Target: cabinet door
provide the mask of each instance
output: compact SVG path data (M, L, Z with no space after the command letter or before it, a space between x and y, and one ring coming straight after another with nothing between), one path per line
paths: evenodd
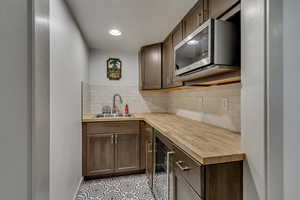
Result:
M141 153L141 158L140 162L141 164L140 168L142 169L146 169L146 165L147 161L146 162L148 152L149 150L148 144L152 141L152 127L143 121L140 122L141 142L141 149L140 147Z
M165 41L163 45L163 88L172 88L177 87L182 85L182 83L179 83L174 81L175 65L174 59L175 59L172 36L171 34Z
M153 161L153 128L148 124L144 122L141 122L141 131L142 137L146 138L143 140L142 140L144 143L142 146L146 149L142 150L143 154L145 154L140 157L143 159L145 160L140 163L142 163L144 162L145 167L147 176L149 180L150 186L152 187Z
M170 74L171 72L171 60L172 42L171 37L168 37L163 44L163 71L163 78L162 82L163 84L163 88L169 88L171 84Z
M240 1L238 0L210 0L209 3L209 9L210 17L215 18L217 18L221 16L222 15Z
M145 170L146 168L146 160L147 146L148 140L146 134L143 132L142 128L143 130L142 126L144 125L141 125L141 138L140 147L141 145L140 150L140 168L141 170ZM145 122L140 122L143 123Z
M142 48L141 59L141 71L142 84L142 89L161 89L162 83L162 47L161 43L157 44L156 44L148 46Z
M113 134L99 134L97 135L91 135L87 136L87 175L91 176L96 175L100 175L109 174L114 172L114 138Z
M192 188L186 181L180 173L178 169L179 168L175 168L174 179L174 192L175 200L202 200Z
M172 33L172 39L173 47L174 47L178 44L183 40L183 30L182 23L181 23L179 24L175 27L175 28Z
M120 133L121 134L115 134L115 161L116 165L115 170L117 172L124 172L136 170L139 170L140 166L139 167L140 159L140 155L139 151L140 147L140 142L139 134L137 133L128 133L124 134Z
M211 0L203 0L203 23L208 20L210 16L209 13L209 1Z
M199 0L198 2L191 10L183 20L183 28L184 38L186 37L194 31L204 22L203 5L203 0Z

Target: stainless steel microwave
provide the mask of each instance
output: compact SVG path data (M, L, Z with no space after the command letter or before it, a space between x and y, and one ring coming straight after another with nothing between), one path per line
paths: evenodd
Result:
M237 64L238 53L238 31L236 27L233 23L226 21L210 19L202 25L174 48L175 54L175 74L177 78L185 80L193 74L193 78L197 78L211 75L222 72L228 68L229 69Z

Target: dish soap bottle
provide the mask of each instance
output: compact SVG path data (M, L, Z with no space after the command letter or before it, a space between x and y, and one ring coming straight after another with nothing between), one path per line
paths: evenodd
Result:
M125 109L125 114L128 115L129 113L129 109L128 104L126 104Z

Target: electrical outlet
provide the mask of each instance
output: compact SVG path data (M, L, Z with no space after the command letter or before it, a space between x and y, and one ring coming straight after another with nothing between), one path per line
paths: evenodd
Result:
M199 97L199 106L202 107L204 106L204 101L203 97Z
M223 98L222 100L223 110L226 112L230 111L229 110L229 103L228 98Z

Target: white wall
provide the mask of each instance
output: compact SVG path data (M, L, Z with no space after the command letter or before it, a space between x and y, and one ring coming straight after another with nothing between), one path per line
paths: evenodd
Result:
M93 49L90 54L89 65L89 83L92 85L96 85L117 86L138 86L138 53L116 52L109 52ZM115 81L108 80L106 74L106 69L107 65L106 63L108 58L120 58L122 62L122 79Z
M153 93L140 92L138 84L139 77L138 66L138 53L116 52L108 52L96 50L92 50L90 54L89 61L89 95L90 109L90 113L101 113L104 105L112 106L113 95L118 93L122 96L124 103L123 105L118 104L120 110L124 111L124 105L128 103L130 112L134 113L155 112L167 112L167 94L163 95L159 92ZM120 58L122 62L122 78L119 80L107 80L106 67L107 67L106 62L108 58Z
M82 139L81 138L81 81L87 80L88 54L88 49L70 13L63 0L52 0L50 3L50 64L51 68L50 75L50 88L51 92L50 105L51 111L50 158L50 200L66 200L72 199L81 178L82 173L81 168L82 163L81 152Z
M0 125L1 129L0 134L0 189L1 199L12 200L20 199L27 200L31 200L31 108L31 68L29 56L29 51L31 43L29 39L29 14L30 9L28 8L29 2L22 0L10 0L8 1L0 1L0 90L1 94L0 101Z
M299 22L300 15L299 11L300 7L300 1L296 0L291 0L287 1L283 1L283 25L284 31L283 33L284 37L283 41L284 59L284 97L284 158L284 200L292 200L299 199L300 173L300 161L299 157L300 153L300 148L299 144L300 138L300 120L299 116L300 110L300 95L298 86L299 82L300 69L299 64L299 47L300 43L299 36L300 31Z

